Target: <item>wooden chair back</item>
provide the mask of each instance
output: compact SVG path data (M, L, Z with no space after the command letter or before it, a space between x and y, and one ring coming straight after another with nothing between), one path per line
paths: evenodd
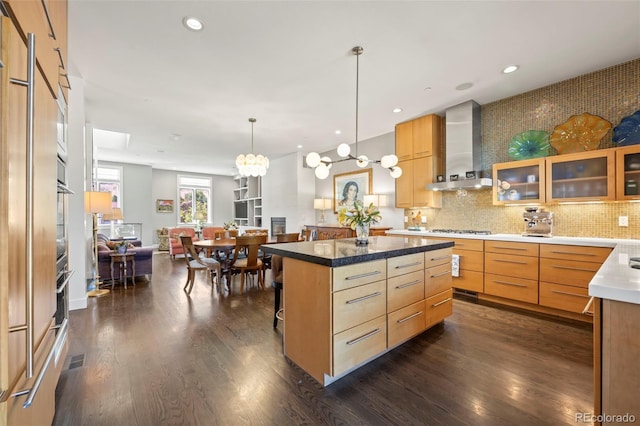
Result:
M224 228L220 227L205 227L202 229L202 233L203 239L208 240L212 240L214 239L216 234L224 231Z
M268 230L266 229L248 229L246 230L245 231L245 235L267 235L268 237Z
M243 252L246 258L246 264L243 259L243 268L248 269L252 268L256 269L258 268L259 250L260 246L266 243L267 239L267 235L245 235L236 237L236 246L232 263L230 264L233 266Z
M299 239L299 234L295 233L288 233L284 234L280 234L276 235L276 240L278 243L285 242L297 242Z
M206 266L199 261L199 256L196 250L191 237L189 236L180 236L180 240L183 247L184 253L184 258L186 262L188 268L192 268L194 265L189 260L194 260L204 266L201 267L205 268Z

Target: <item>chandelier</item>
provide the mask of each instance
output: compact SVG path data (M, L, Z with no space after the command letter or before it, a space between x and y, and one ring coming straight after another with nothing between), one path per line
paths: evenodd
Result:
M309 167L315 168L315 176L319 179L324 179L328 177L330 168L335 163L351 160L355 160L358 167L362 168L366 167L369 163L376 163L389 170L392 178L399 178L402 174L402 169L397 165L398 161L397 156L392 154L383 156L380 160L371 160L365 155L358 155L358 112L359 90L359 57L363 52L363 47L357 46L352 48L352 52L356 57L356 101L355 144L355 155L351 155L351 150L349 145L345 143L340 144L337 148L337 152L341 159L337 160L333 160L326 156L322 157L316 152L310 152L306 157L306 162Z
M255 117L247 119L251 124L251 153L246 155L241 154L237 156L236 161L240 176L265 176L269 165L269 161L267 157L260 154L256 156L254 155L253 126L256 121Z

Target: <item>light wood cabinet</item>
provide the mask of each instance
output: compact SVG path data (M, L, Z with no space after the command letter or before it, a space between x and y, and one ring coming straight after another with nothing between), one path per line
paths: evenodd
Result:
M388 346L393 347L424 331L426 324L426 318L425 301L422 297L420 301L396 310L388 314Z
M396 208L427 207L441 208L442 204L442 193L426 190L426 185L435 181L436 175L441 172L441 150L440 146L441 134L441 117L433 114L421 117L414 120L396 125L396 155L399 160L399 165L403 171L402 176L396 180Z
M54 414L54 393L60 370L53 362L44 362L53 351L56 332L51 329L56 308L56 165L57 105L47 80L47 51L38 49L47 46L46 34L42 38L41 2L12 2L21 12L12 11L13 20L0 17L2 57L0 93L3 101L0 107L0 127L3 131L0 147L0 158L2 174L0 194L0 310L0 396L0 424L50 424ZM36 59L44 74L35 66L33 84L33 144L28 149L27 124L27 79L27 49L23 36L28 31L36 34ZM21 408L26 396L7 397L18 390L30 389L42 371L43 380L31 408ZM33 359L33 374L28 378L27 367L29 358ZM15 21L18 16L21 18L19 31Z
M616 149L616 200L640 200L640 145L630 145L632 146L621 147Z
M491 295L534 304L538 304L538 267L539 263L538 252L538 244L498 241L485 241L485 262L484 293Z
M459 275L453 277L452 286L456 288L481 293L484 291L484 240L477 240L461 238L428 237L431 239L454 241L453 254L459 255Z
M545 202L545 158L535 159L493 164L493 204L497 205L527 203L541 203Z
M430 297L425 300L425 308L427 313L426 324L426 329L444 320L448 316L452 315L453 303L453 297L452 288Z

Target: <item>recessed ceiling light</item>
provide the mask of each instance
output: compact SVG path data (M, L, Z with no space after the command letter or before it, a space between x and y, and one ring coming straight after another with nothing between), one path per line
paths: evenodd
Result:
M335 133L337 135L341 134L341 130L336 130Z
M506 67L505 67L502 72L505 74L511 73L514 72L519 69L519 66L517 65L511 65Z
M303 148L303 145L297 145L298 150L299 149Z
M191 17L187 16L188 17L184 17L182 21L184 26L188 29L194 31L199 31L203 29L203 25L201 21L195 17Z
M463 83L457 86L456 89L457 90L461 91L466 90L472 87L473 85L473 83L467 82L468 83Z
M391 111L394 113L397 113L402 112L402 108L395 108Z

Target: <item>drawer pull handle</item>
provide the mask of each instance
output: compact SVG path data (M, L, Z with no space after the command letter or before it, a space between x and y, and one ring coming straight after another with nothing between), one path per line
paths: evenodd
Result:
M494 261L498 262L507 263L519 264L526 265L527 263L528 262L519 261L509 260L497 259Z
M423 314L422 310L417 312L405 318L396 321L399 324L403 323L407 321Z
M518 251L525 251L528 249L526 248L514 247L498 246L494 246L495 249L515 250Z
M550 265L555 268L562 269L572 270L588 272L595 272L595 271L588 269L584 268L574 267L559 265L552 265L554 264Z
M580 297L584 297L585 298L590 296L568 292L557 290L551 290L552 293L564 295Z
M422 280L415 280L413 281L399 285L394 288L399 289L409 287L422 282Z
M381 292L376 292L371 294L360 297L355 299L349 300L346 301L346 304L351 304L360 302L371 298L376 297L382 294Z
M592 295L586 305L582 311L582 314L593 316L593 313L589 311L590 308L594 301L594 297Z
M448 255L444 256L443 256L435 258L431 258L431 261L441 260L446 259L451 257Z
M396 266L395 269L400 269L413 266L420 265L421 265L422 262L414 262L412 263L401 265Z
M518 287L525 288L528 286L526 285L503 281L498 280L494 280L495 283L507 285Z
M365 273L357 275L345 277L347 278L344 279L348 280L352 280L370 276L381 274L381 271L373 271L371 272Z
M445 271L441 273L433 275L431 275L431 278L436 278L444 275L451 274L452 271L450 270L446 270L448 271Z
M552 250L551 253L558 254L563 254L578 255L591 257L596 256L596 254L590 253L577 252L565 251L556 251Z
M373 330L370 332L355 339L346 342L346 345L352 345L357 343L363 340L381 332L381 328L376 328L378 329Z
M440 302L433 304L432 307L434 307L434 308L446 303L452 300L453 299L449 297Z

